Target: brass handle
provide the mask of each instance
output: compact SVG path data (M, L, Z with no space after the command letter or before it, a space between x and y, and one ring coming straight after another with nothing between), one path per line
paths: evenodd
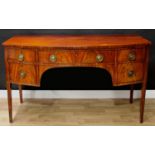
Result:
M23 54L19 54L18 57L18 58L19 61L23 61L24 59L24 55Z
M135 61L136 57L134 53L129 53L128 57L129 61Z
M96 56L96 61L101 63L102 61L103 63L104 57L104 56L99 54Z
M57 58L56 55L51 55L50 58L51 63L52 62L56 62Z
M128 77L133 77L135 74L135 72L133 71L129 71L128 73Z
M20 71L20 78L25 78L26 76L26 72L22 71Z

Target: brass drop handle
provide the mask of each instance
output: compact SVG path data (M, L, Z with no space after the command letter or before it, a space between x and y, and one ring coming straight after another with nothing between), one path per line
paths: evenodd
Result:
M135 74L135 72L133 71L129 71L128 73L128 77L133 77Z
M129 53L128 57L129 61L135 61L136 57L137 56L133 53Z
M20 71L20 78L25 78L26 76L26 72L22 71Z
M24 55L23 54L19 54L18 57L18 58L19 61L23 61L24 59Z
M50 58L51 63L52 62L56 62L57 60L57 59L56 55L51 55Z
M96 61L100 63L103 62L104 58L104 56L99 54L96 56Z

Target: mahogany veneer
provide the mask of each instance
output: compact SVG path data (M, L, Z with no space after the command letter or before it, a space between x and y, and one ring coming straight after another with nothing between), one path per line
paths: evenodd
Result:
M134 35L68 35L42 35L37 36L14 36L2 44L5 46L5 53L6 75L8 96L8 100L9 116L10 122L12 122L12 105L11 88L11 84L19 84L19 89L20 101L23 102L22 95L22 90L21 86L24 85L40 86L41 76L42 78L43 73L49 69L57 67L95 67L102 68L108 71L112 78L112 82L114 86L127 85L131 85L130 98L130 103L134 102L133 101L133 85L138 83L142 83L142 94L140 106L140 122L143 122L143 118L145 98L146 87L147 79L147 74L149 54L149 46L151 43L147 40L140 36Z

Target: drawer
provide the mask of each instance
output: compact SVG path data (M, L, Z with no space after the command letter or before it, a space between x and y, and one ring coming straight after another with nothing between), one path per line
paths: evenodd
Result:
M145 64L141 63L130 63L126 64L118 64L117 69L117 71L118 75L117 80L119 84L124 83L136 82L144 80L143 79L143 65Z
M18 48L9 48L8 53L8 60L10 60L20 62L32 62L30 63L35 62L35 50L30 48L22 48L24 49Z
M137 48L135 49L121 49L118 53L118 54L117 58L119 63L130 62L143 62L145 58L145 49L143 48Z
M76 51L76 63L81 64L87 64L102 63L114 63L115 61L115 51L111 51L97 50L78 50L80 51Z
M40 50L39 53L39 62L42 63L57 64L73 64L75 60L74 52L71 50L48 50L44 49L46 50Z
M35 85L36 83L36 70L34 65L29 65L25 64L27 65L23 64L25 65L21 64L11 63L9 64L10 76L10 80L11 82L20 84Z

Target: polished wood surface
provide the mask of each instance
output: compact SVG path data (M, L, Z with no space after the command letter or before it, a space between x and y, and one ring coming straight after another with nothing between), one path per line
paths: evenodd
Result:
M121 49L118 53L118 63L123 63L132 62L130 61L135 62L133 61L139 62L143 62L145 58L145 48L140 48L132 49L128 48L125 48ZM129 60L129 55L131 54L135 55L135 60ZM140 53L142 54L139 54Z
M20 62L19 57L22 53L23 57L24 55L23 60L20 61L27 63L34 63L35 61L35 50L32 48L22 48L22 49L18 47L18 48L11 47L9 48L8 49L8 54L9 52L8 56L8 60L11 62Z
M102 50L104 49L100 50L99 49L95 50L77 50L76 53L76 58L75 62L77 65L84 64L94 64L98 61L96 61L96 56L99 55L103 57L102 65L103 64L114 64L115 60L115 51L113 50Z
M75 60L74 53L74 51L70 50L71 51L63 50L57 50L43 49L44 50L39 50L38 55L39 53L39 63L48 64L74 64ZM54 62L53 63L50 59L51 56L56 56L56 61Z
M134 93L133 95L134 91L134 85L131 85L130 92L130 102L132 105L133 101L133 97Z
M140 36L132 35L80 35L76 36L64 35L48 35L44 36L15 36L3 43L5 50L6 77L7 82L8 94L8 101L10 116L11 117L12 115L10 111L12 111L12 107L10 85L13 84L11 83L21 85L19 86L21 102L22 102L22 91L20 86L23 85L40 86L42 75L48 70L53 68L70 67L95 67L107 70L107 72L111 75L112 81L113 86L130 85L142 83L142 95L140 115L140 121L143 121L144 106L146 86L147 80L147 73L149 52L148 48L151 43L147 40ZM130 102L132 102L133 91L131 90L130 98Z
M141 94L142 98L141 96L140 112L140 122L142 123L143 122L144 112L145 101L146 89L147 83L147 79L148 73L147 75L148 69L149 55L149 49L150 48L146 47L146 56L144 68L143 78L142 87Z
M122 46L141 45L146 45L150 44L150 42L142 37L141 36L133 35L37 35L29 35L27 36L15 36L3 43L3 45L8 46L18 46L22 47L26 46L35 47L40 47L65 48L79 48L98 47L117 46Z
M27 64L25 65L13 63L11 63L9 64L10 74L10 81L13 83L15 83L27 85L35 85L36 83L36 72L35 67L36 66ZM22 73L26 75L23 78L21 75Z
M143 73L144 75L143 68L143 63L132 63L126 64L126 63L124 64L118 64L117 70L118 76L117 81L119 84L128 83L136 82L140 81L139 82L143 80ZM129 76L129 72L133 72L133 75Z
M19 85L19 92L20 102L22 105L23 101L23 96L22 91L22 87L23 86Z

